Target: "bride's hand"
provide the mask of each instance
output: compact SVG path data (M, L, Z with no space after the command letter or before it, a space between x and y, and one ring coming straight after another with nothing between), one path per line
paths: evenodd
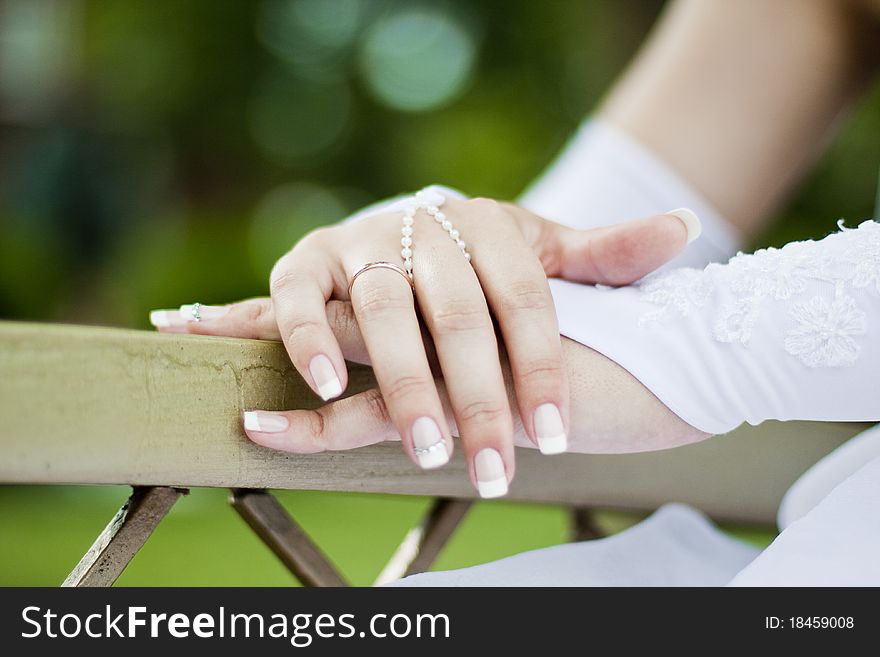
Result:
M448 199L441 209L468 243L471 264L450 236L420 210L414 221L413 250L415 298L436 353L454 419L476 487L486 496L503 494L514 473L513 424L492 318L497 320L509 360L519 414L528 439L548 453L565 450L569 421L569 387L547 276L584 282L620 285L637 280L678 253L688 241L688 231L679 216L663 215L607 228L577 231L552 223L515 206L484 199L464 201ZM330 299L351 301L353 314L378 382L385 408L411 458L424 468L445 464L452 452L451 433L429 362L409 284L399 272L374 268L357 277L349 296L350 277L367 262L400 262L401 211L313 231L277 262L271 277L271 298L218 307L199 307L202 322L186 321L191 307L152 314L160 330L282 340L294 365L315 392L327 400L340 395L348 382L343 353L326 316ZM259 412L246 415L245 429L254 442L284 448L290 420L288 415Z

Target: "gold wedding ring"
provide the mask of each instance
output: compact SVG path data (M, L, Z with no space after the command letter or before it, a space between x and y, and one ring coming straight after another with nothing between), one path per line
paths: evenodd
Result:
M348 295L351 299L351 294L354 283L360 275L372 269L385 269L392 270L400 274L406 281L411 290L414 290L414 284L405 270L401 267L393 263L386 261L378 261L365 264L352 275L348 288Z

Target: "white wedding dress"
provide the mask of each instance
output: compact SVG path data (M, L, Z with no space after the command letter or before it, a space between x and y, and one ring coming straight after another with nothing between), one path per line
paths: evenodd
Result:
M880 325L880 224L870 221L851 229L830 225L828 238L732 256L738 241L721 216L655 157L611 126L593 123L581 130L561 157L524 197L521 203L547 218L583 228L658 213L685 205L695 210L703 222L703 235L675 261L633 286L616 289L551 280L561 333L608 356L629 371L681 418L707 433L722 434L745 422L756 424L768 419L880 421L880 341L870 328ZM584 585L880 585L880 430L876 427L849 442L818 463L789 490L779 512L781 534L764 552L726 536L698 511L682 505L667 505L635 527L609 538L537 550L473 568L416 575L395 583L403 586Z

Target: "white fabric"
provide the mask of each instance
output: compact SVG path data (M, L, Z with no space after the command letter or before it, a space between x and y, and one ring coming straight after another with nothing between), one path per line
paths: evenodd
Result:
M769 547L730 582L733 586L880 586L880 458L875 458L833 489L817 506L785 529Z
M705 516L690 507L678 504L668 504L634 527L607 538L584 542L560 545L524 553L483 565L451 571L419 574L394 582L393 586L719 586L726 583L758 554L758 549L720 533Z
M861 469L865 464L880 456L880 424L851 439L823 458L803 474L787 491L780 505L777 516L777 523L781 531L785 529L811 511L839 484ZM874 512L880 519L880 509Z
M610 123L598 119L586 122L576 133L559 157L518 200L519 204L541 216L575 228L591 228L664 213L675 208L688 207L700 217L702 225L701 237L663 268L688 267L702 267L711 262L725 261L738 250L741 241L728 222L694 189L659 158Z
M801 242L736 257L727 265L712 264L703 269L677 269L648 277L633 287L614 289L551 281L561 333L599 351L628 370L679 416L697 428L712 434L724 433L744 422L756 424L768 419L871 421L880 420L880 396L873 385L880 367L880 224L865 221L858 229L843 230L817 242Z

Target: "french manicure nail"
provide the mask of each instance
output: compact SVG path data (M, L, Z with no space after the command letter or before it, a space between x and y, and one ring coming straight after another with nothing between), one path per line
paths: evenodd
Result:
M222 306L198 304L197 310L200 320L206 320L219 319L229 312L229 306ZM179 313L182 319L186 321L194 321L196 318L193 311L196 304L185 304L180 306Z
M491 448L484 448L475 455L474 466L478 490L481 497L486 498L493 498L505 495L508 490L508 483L503 461L499 452Z
M149 320L152 325L157 328L164 328L185 326L186 322L177 310L152 310L149 315Z
M537 408L534 414L534 428L540 452L546 455L564 453L567 449L567 439L561 415L557 406L551 403L545 403Z
M281 414L263 411L246 411L243 415L244 428L250 431L254 431L266 433L279 433L285 431L289 428L289 422L287 418Z
M414 422L412 428L412 435L414 451L420 466L424 469L430 469L439 467L449 462L449 455L445 441L436 422L431 417L421 417Z
M666 212L665 214L676 216L684 223L687 233L687 243L689 244L698 238L702 231L701 221L693 211L687 208L679 208Z
M309 365L309 371L317 388L318 393L325 402L338 396L342 393L342 385L329 358L323 354L319 354L312 359Z

